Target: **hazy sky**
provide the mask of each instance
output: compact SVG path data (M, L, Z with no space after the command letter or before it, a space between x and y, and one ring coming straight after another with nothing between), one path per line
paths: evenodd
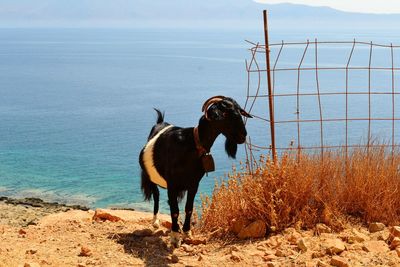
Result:
M400 13L400 1L398 0L364 0L282 0L254 0L257 2L261 2L273 4L280 3L286 3L303 4L313 6L326 6L334 8L339 10L352 12L375 13Z

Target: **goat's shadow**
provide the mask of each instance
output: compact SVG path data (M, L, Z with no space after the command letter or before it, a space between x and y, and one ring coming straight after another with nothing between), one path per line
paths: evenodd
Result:
M152 236L142 237L138 236L133 233L120 233L108 237L114 240L119 244L123 245L125 253L132 254L132 256L139 258L143 260L145 266L169 266L170 262L169 257L171 255L171 251L168 246L160 236Z

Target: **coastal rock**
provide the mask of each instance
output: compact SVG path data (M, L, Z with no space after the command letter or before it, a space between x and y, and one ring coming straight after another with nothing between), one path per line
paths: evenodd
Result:
M101 209L96 209L92 219L94 221L98 221L96 222L103 221L109 221L114 222L123 221L123 219L117 216L115 216Z
M387 241L391 242L392 242L392 241L395 237L399 237L400 239L400 226L394 226L390 228L389 233L389 240Z
M306 252L308 250L309 246L308 242L307 241L305 238L302 238L298 240L297 245L299 249L303 252Z
M384 230L385 229L385 225L382 223L376 222L368 224L370 225L368 229L370 233L373 233Z
M263 237L266 233L266 226L265 222L261 220L258 220L253 222L244 228L239 232L238 236L240 239L253 238L258 238Z

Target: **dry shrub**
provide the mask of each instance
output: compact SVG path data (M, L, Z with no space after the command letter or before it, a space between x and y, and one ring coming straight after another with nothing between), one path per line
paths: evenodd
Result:
M269 226L281 230L287 227L294 226L304 228L312 228L317 223L322 222L337 230L341 228L346 219L351 217L365 223L376 221L391 225L400 223L400 175L398 167L400 163L400 157L398 152L392 157L391 153L385 153L384 147L378 148L361 148L355 149L346 157L344 151L325 152L323 158L319 155L309 155L285 154L274 164L270 159L262 157L257 164L257 168L250 174L248 168L244 168L240 171L233 170L226 180L216 185L211 198L202 197L202 207L201 230L208 232L216 232L223 236L230 231L233 221L243 217L252 220L262 219Z

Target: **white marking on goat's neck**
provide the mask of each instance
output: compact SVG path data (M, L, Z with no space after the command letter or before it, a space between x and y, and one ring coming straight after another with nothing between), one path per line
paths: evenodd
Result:
M157 133L154 137L149 140L144 149L143 156L144 165L147 172L152 182L164 188L167 188L167 183L165 179L160 175L156 168L154 164L154 146L158 138L167 130L172 127L173 127L173 125L169 125Z

